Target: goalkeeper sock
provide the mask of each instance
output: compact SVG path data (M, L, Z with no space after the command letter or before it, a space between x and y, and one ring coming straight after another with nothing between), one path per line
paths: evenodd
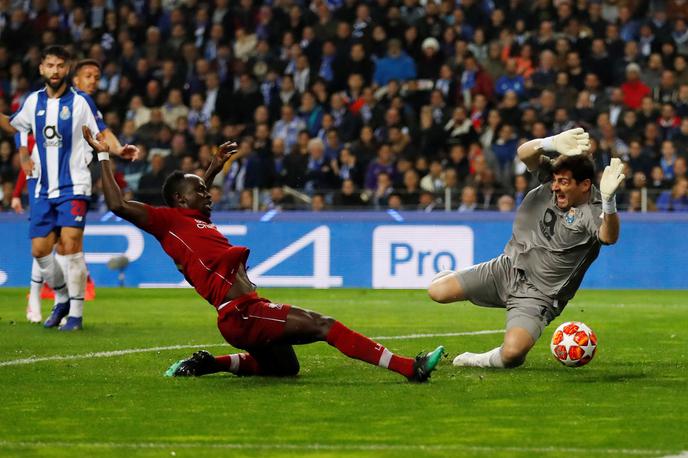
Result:
M66 258L68 267L67 283L70 299L70 309L69 316L78 318L83 316L84 297L87 278L87 269L83 252L63 256Z
M259 364L254 357L247 353L241 353L239 354L233 354L215 357L216 362L221 366L223 371L230 372L236 375L247 376L254 375L258 375L261 373Z
M489 351L484 354L488 357L489 367L501 368L505 368L501 355L501 351L502 347L501 346Z
M41 274L40 267L36 259L34 258L32 263L31 278L29 298L28 303L29 307L32 311L36 311L40 312L41 308L41 291L43 283L43 279Z
M62 270L59 265L55 261L52 253L40 258L36 258L43 280L55 291L56 303L64 303L69 301L69 297Z
M406 377L410 377L414 375L413 366L414 360L410 358L395 355L388 350L382 345L348 328L338 321L334 322L326 337L327 343L336 348L349 357L361 360L396 372Z

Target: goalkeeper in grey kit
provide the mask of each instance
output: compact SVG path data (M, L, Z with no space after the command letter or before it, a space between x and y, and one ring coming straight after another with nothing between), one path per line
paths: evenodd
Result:
M587 153L589 149L589 136L582 128L575 128L547 138L528 141L518 148L518 155L532 173L537 173L541 185L529 192L516 213L512 237L501 255L491 260L458 272L444 271L437 274L428 288L429 295L435 302L446 303L467 300L479 306L506 308L506 331L502 345L484 353L462 353L454 359L453 364L459 366L510 368L522 365L528 353L549 323L560 314L579 287L586 271L599 254L601 245L614 244L619 238L620 222L616 210L615 194L620 183L624 180L623 165L617 157L604 169L599 190L593 183L595 178L594 163ZM560 155L554 160L550 160L542 151L557 151Z

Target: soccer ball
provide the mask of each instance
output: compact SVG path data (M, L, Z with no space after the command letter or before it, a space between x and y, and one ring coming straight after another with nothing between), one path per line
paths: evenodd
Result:
M591 361L595 354L597 345L597 338L594 332L584 323L575 321L562 323L554 332L551 342L551 349L552 353L557 360L566 366L573 367L577 367L585 365Z

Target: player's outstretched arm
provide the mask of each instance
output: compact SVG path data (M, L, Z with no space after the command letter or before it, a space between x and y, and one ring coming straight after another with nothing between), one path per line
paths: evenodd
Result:
M205 173L204 178L205 183L209 187L217 175L223 168L226 162L230 160L238 151L238 146L236 142L231 140L220 145L217 154L213 156L211 163Z
M0 128L9 134L12 135L16 134L18 131L10 122L10 117L4 114L0 114Z
M542 151L555 151L563 155L576 155L586 153L590 147L589 135L581 128L575 128L560 133L556 135L540 139L533 139L521 145L518 149L518 156L531 172L535 171L539 166Z
M619 158L613 158L609 166L605 167L600 183L600 191L602 198L602 204L604 215L604 219L599 231L599 236L600 241L606 244L614 244L618 240L620 231L620 220L617 213L615 195L618 188L625 178L623 171L624 166Z
M137 202L124 200L122 193L115 180L109 160L110 148L109 144L103 140L103 135L99 133L95 139L87 126L83 126L82 129L84 137L88 144L98 153L98 157L101 167L101 174L103 191L108 208L116 215L139 226L145 226L148 221L148 210L144 204Z

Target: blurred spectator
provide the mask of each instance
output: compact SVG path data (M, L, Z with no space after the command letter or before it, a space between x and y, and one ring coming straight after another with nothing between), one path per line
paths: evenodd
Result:
M189 113L189 108L183 104L182 90L174 88L169 91L167 102L162 105L161 109L163 117L165 123L172 128L174 128L179 117L187 117Z
M211 197L212 207L213 211L224 211L231 210L232 208L231 204L224 199L222 187L216 185L210 186L209 192Z
M394 191L392 185L392 181L389 174L385 172L380 172L376 177L376 184L371 200L375 208L385 208L388 204L388 199L390 194Z
M358 187L363 185L365 171L364 170L356 156L352 153L350 149L346 147L340 150L339 158L332 160L332 168L334 172L341 181L350 180Z
M240 192L239 203L239 210L246 211L254 211L254 203L253 192L247 189Z
M283 188L279 186L275 186L270 189L269 196L264 206L264 210L293 210L295 207L295 203L293 197L290 195L285 194L285 192Z
M324 211L326 208L325 198L324 194L320 193L315 193L311 198L311 206L310 204L311 211L315 212Z
M413 59L404 52L402 50L400 41L397 39L390 39L387 49L387 54L383 58L378 60L375 65L374 82L380 86L386 85L391 80L405 81L416 77L416 65Z
M283 139L287 151L290 151L296 142L297 134L306 127L302 119L296 116L295 117L294 109L291 105L287 104L282 106L281 111L281 117L275 124L272 131L272 139Z
M503 212L511 212L515 210L515 203L514 198L508 195L503 195L497 200L497 205L498 211Z
M420 187L424 190L436 193L440 192L444 189L445 185L443 174L442 163L438 160L432 160L430 166L429 173L423 177L420 181Z
M313 138L308 143L308 161L304 183L303 187L306 191L311 192L315 190L328 190L334 188L336 177L330 161L325 154L325 146L319 138Z
M640 106L642 98L650 94L651 92L650 88L640 80L640 66L635 63L630 63L626 68L626 80L621 86L621 91L623 92L624 104L629 108L634 109L638 109Z
M164 203L161 192L167 173L164 168L164 160L162 156L156 154L151 157L150 170L149 172L142 175L139 181L136 199L152 205L163 205Z
M656 202L656 206L659 211L680 212L684 212L688 211L688 180L683 179L677 180L670 190L664 191L659 195Z
M478 197L476 188L470 185L466 185L463 189L461 193L461 200L458 209L459 212L470 212L474 211L478 209L478 205L477 201Z
M387 200L389 204L387 204L389 209L399 211L403 210L403 201L401 195L398 193L394 192L389 195Z
M369 165L366 173L365 184L365 188L372 190L377 188L378 182L378 174L385 173L388 177L393 177L395 172L394 162L391 149L388 144L384 144L379 147L376 160Z
M355 183L350 179L344 179L340 191L335 194L333 204L336 207L343 207L360 208L366 205L361 197L361 195L357 190Z

